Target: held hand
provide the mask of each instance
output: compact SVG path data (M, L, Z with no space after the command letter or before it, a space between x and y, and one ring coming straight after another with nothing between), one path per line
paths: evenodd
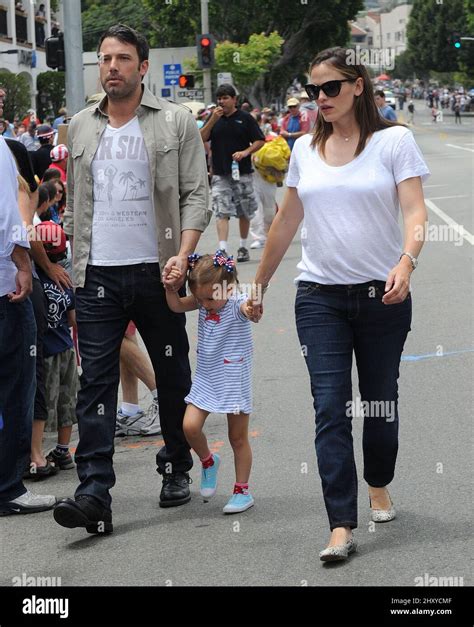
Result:
M169 259L164 269L162 276L165 287L170 287L178 289L181 288L184 283L188 266L188 260L186 255L179 255Z
M410 284L410 277L412 270L410 261L410 267L404 262L404 258L402 258L401 262L390 271L386 282L385 293L382 299L382 302L387 305L395 304L403 302L408 296Z
M164 285L166 290L174 292L178 291L179 287L176 287L176 283L182 278L182 273L177 266L173 266L166 280L164 280Z
M235 161L239 162L245 158L248 157L248 152L244 150L245 151L240 151L233 153L232 157Z
M281 130L280 133L281 136L285 138L288 138L289 136L289 132L285 130Z
M9 301L12 303L19 303L23 301L31 294L33 289L32 284L32 276L31 271L22 270L18 270L16 277L16 292L8 294Z

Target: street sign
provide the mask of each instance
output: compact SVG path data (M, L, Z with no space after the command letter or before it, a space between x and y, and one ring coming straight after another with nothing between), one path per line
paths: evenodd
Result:
M201 100L204 98L204 91L199 89L195 90L186 90L178 91L177 93L177 97L184 98L188 98L193 99L193 98Z
M162 88L161 91L161 97L166 98L170 98L171 96L171 89L167 88Z
M222 84L232 84L233 86L233 78L231 73L218 73L217 76L217 85L219 86Z
M181 64L164 64L163 69L164 67L164 80L165 86L169 86L178 85L179 77L182 73L182 69Z

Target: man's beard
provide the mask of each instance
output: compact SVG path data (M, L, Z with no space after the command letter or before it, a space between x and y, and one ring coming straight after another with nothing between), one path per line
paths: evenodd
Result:
M139 82L130 83L122 80L122 85L118 86L108 86L108 81L105 81L102 85L103 88L108 97L113 100L125 100L129 98L135 91Z

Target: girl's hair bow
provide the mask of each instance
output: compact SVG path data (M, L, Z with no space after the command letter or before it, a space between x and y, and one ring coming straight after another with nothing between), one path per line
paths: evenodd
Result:
M197 262L201 257L202 256L196 253L194 253L188 256L188 263L191 269L192 270L193 270Z
M225 255L223 250L219 249L215 254L213 258L214 266L218 267L223 266L226 268L229 273L233 273L235 268L235 261L232 256L228 257Z

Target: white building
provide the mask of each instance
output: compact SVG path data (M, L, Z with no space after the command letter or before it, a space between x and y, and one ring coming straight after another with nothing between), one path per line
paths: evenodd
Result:
M31 107L36 109L36 98L37 94L36 81L38 74L51 69L46 66L44 43L44 39L51 36L51 30L54 19L51 10L50 0L37 1L33 0L24 0L20 3L14 0L0 0L0 71L6 71L23 75L27 80L30 86L31 100ZM35 16L41 4L43 4L45 12L45 21ZM16 5L21 5L23 10L19 9ZM14 50L18 51L13 53L7 53Z
M356 20L350 23L352 44L358 44L363 48L393 49L395 56L403 52L407 49L407 36L406 31L409 18L412 9L412 5L404 3L397 6L388 12L384 12L368 11L359 13Z

